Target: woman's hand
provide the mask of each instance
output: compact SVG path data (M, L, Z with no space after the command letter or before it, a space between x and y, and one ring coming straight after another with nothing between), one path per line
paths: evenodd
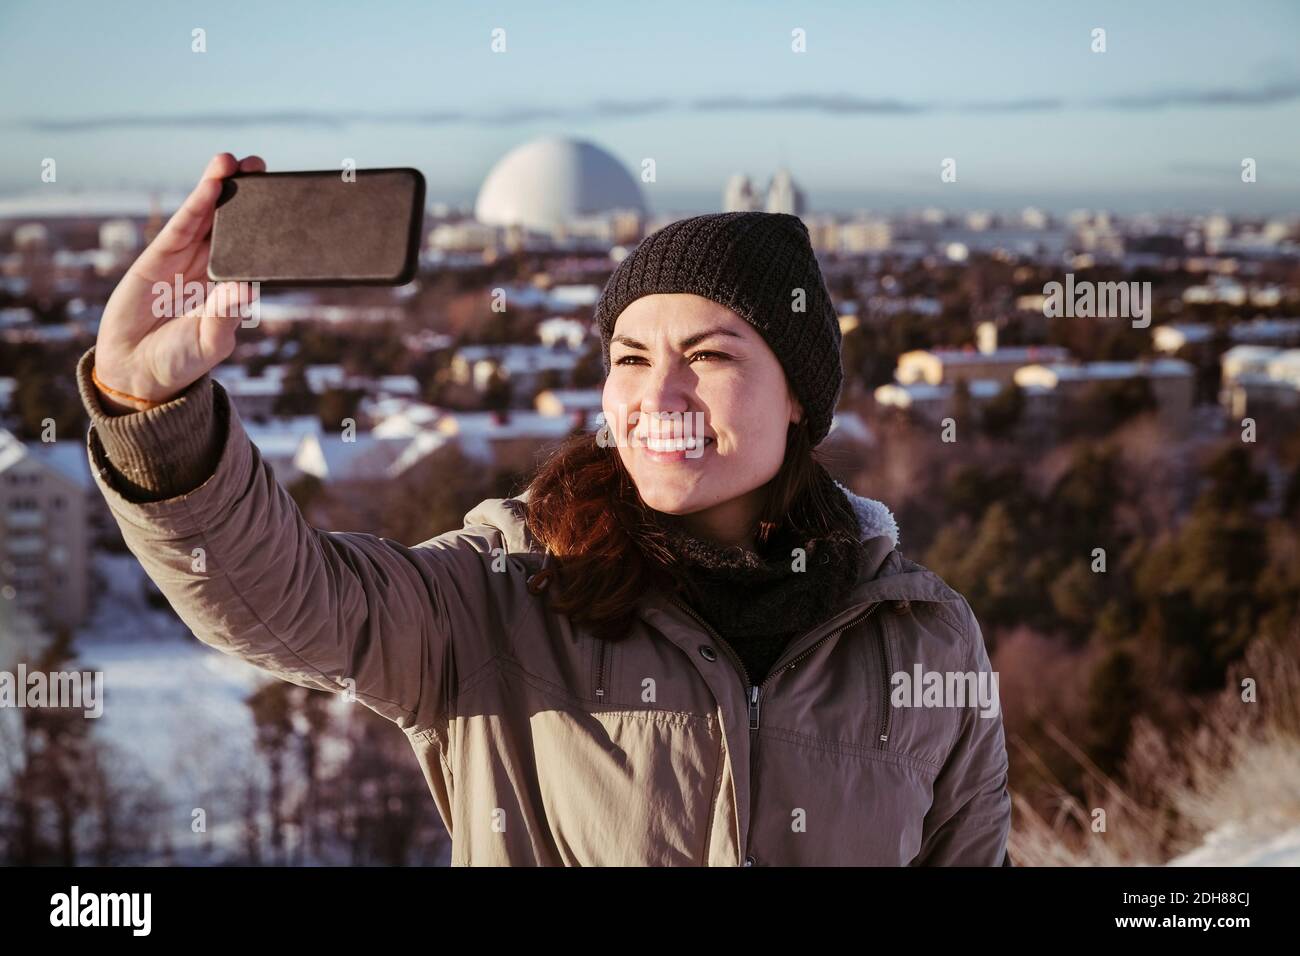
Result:
M210 249L209 235L223 180L237 172L265 172L265 161L253 155L237 162L231 153L220 153L211 160L195 189L124 275L107 302L98 331L94 370L101 402L106 410L123 415L171 399L228 357L234 349L236 330L243 318L240 307L253 303L257 293L248 283L222 282L209 289L207 271ZM183 311L190 297L186 284L200 282L205 292L201 306ZM163 296L154 291L157 283L164 283L170 291ZM185 293L177 302L173 296L178 284Z

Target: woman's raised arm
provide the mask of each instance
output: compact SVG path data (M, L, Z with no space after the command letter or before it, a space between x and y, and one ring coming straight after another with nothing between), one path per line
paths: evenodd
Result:
M410 731L430 729L444 719L456 668L453 634L478 634L485 607L492 597L490 539L471 534L446 536L413 548L369 534L324 532L310 526L248 437L224 390L208 371L231 353L239 318L211 293L201 307L177 316L156 316L149 290L154 282L206 279L207 233L223 175L264 167L254 156L240 165L228 153L215 157L197 188L115 289L101 323L97 343L78 363L78 386L92 421L88 442L92 472L131 551L198 639L300 685L347 693ZM225 284L227 297L248 299L244 292Z

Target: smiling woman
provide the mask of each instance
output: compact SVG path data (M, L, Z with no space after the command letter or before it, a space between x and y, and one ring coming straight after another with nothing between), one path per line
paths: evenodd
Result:
M684 219L646 238L612 275L596 308L607 375L603 403L613 442L582 434L558 450L519 497L483 501L455 530L412 547L374 535L313 529L253 444L225 390L208 373L233 350L236 323L209 306L159 322L149 311L147 280L174 265L200 272L218 182L242 166L224 153L108 301L96 343L78 364L78 383L93 424L87 441L96 479L132 553L199 639L301 686L350 694L406 731L448 832L456 865L998 864L1004 861L1010 814L1002 720L965 705L891 708L891 675L915 669L976 676L991 670L978 624L964 598L897 550L898 532L888 508L838 485L813 455L830 424L842 382L838 323L802 221L784 214L733 213Z
M752 547L764 486L776 474L784 458L788 430L803 414L777 359L758 332L725 307L695 294L651 294L632 303L618 318L611 344L612 367L603 389L606 420L619 421L625 408L640 414L629 426L633 431L616 447L645 504L657 511L684 516L690 529L730 544ZM651 427L658 422L688 422L695 416L707 422L699 456L655 446L684 437L668 429Z

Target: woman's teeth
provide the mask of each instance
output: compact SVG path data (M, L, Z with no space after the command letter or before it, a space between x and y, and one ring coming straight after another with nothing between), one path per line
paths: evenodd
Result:
M698 447L702 447L710 440L706 438L701 439L691 438L662 439L647 438L644 443L649 450L657 452L667 452L693 450Z

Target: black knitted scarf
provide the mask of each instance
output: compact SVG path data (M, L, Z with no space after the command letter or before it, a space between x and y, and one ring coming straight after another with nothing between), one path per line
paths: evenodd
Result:
M795 534L788 525L780 526L756 552L737 546L725 548L686 533L679 518L654 512L653 519L664 531L676 561L672 572L678 583L678 596L718 631L741 659L752 683L758 683L767 675L790 641L830 617L857 579L861 554L858 521L851 505L827 473L819 467L819 480L829 485L827 497L835 503L832 529L809 538ZM795 548L805 549L804 570L796 570Z

